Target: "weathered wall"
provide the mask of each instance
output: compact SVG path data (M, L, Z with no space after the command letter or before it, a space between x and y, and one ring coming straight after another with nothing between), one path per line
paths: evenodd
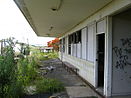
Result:
M114 16L113 17L113 21L112 19L113 23L113 71L112 88L112 94L115 95L121 94L119 95L126 94L131 94L131 9L127 11Z
M100 10L93 14L82 22L70 30L71 31L65 32L65 34L61 37L67 36L67 35L72 33L78 30L82 29L82 28L87 26L87 24L89 24L95 21L97 21L101 19L102 19L102 18L115 13L127 8L127 7L131 6L131 0L113 0L111 3L104 7Z
M71 44L71 55L68 55L68 53L60 53L60 57L62 57L62 60L65 61L66 61L72 64L78 68L79 70L79 75L89 82L91 84L95 86L95 81L94 76L95 78L94 73L95 73L94 70L95 72L94 65L95 67L94 62L94 44L95 27L94 29L95 24L92 24L88 26L87 27L82 29L81 32L82 30L81 35L82 35L81 38L82 39L81 43L73 44Z
M75 58L73 55L75 55L72 53L76 51L73 51L74 46L72 44L71 47L72 47L71 50L72 51L71 55L65 54L63 54L63 60L65 60L69 62L79 68L80 70L79 74L85 79L93 85L97 84L97 72L96 70L97 68L95 64L97 62L94 62L95 60L96 53L92 51L95 51L96 50L92 50L97 46L92 46L96 44L95 43L93 39L89 37L89 39L86 38L88 38L87 36L86 29L87 29L89 28L84 29L81 28L87 27L90 24L94 22L94 23L107 16L110 15L114 14L125 9L131 5L131 0L113 0L112 2L103 8L92 15L76 26L69 31L65 33L62 37L65 37L72 33L81 29L82 29L82 34L83 32L82 38L83 36L81 47L82 53L80 58L78 57L77 59L77 54ZM123 82L116 84L118 83L114 81L119 81L120 79L119 77L117 80L118 74L119 74L121 70L119 72L117 68L117 70L113 67L113 81L112 86L115 86L111 89L110 90L111 86L110 83L107 82L112 81L110 80L112 79L107 77L111 77L111 73L112 73L110 70L112 70L110 66L108 66L108 64L110 60L109 59L108 61L109 57L106 57L106 65L105 63L106 72L105 77L106 77L104 81L105 81L106 86L104 88L104 92L105 96L111 96L111 90L113 90L113 94L127 94L124 92L128 92L126 91L126 87L129 90L130 89L129 82L131 82L127 80L127 82ZM114 38L115 39L113 44L115 45L115 40L117 40L115 36L117 36L118 35L123 37L126 38L126 36L122 36L125 34L128 36L128 33L126 32L124 32L124 34L120 35L120 32L119 34L115 33ZM99 29L98 32L100 32L107 26L109 27L108 24L104 27ZM105 35L107 36L105 37L109 40L108 38L110 38L109 35L111 36L111 34ZM88 42L90 41L92 44L89 48ZM125 88L122 90L123 89L119 90L119 89L121 85L123 85L122 87ZM110 28L108 28L107 27L106 33L110 33L108 32ZM122 77L125 77L124 72L122 72ZM91 51L90 54L91 56L88 55L88 51ZM92 35L93 37L93 34L89 34L90 36ZM122 83L128 83L124 85ZM124 81L126 80L122 80L120 81ZM92 32L91 29L89 30ZM120 27L121 28L124 26ZM107 44L106 47L108 46ZM121 24L123 24L122 22ZM119 37L118 39L120 39ZM109 49L105 49L107 50ZM107 52L109 51L105 51ZM114 66L116 65L112 65ZM127 73L129 73L128 71ZM114 58L114 55L113 56ZM108 69L109 68L111 69ZM128 88L127 86L128 85Z
M94 85L95 84L94 81L94 64L85 60L79 59L79 58L64 54L63 55L63 61L67 61L72 64L76 66L79 70L79 75L89 82L90 84Z

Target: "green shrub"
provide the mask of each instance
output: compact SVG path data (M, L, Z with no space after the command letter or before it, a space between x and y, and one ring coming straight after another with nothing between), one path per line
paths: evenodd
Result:
M15 42L13 40L15 39L10 38L4 41L8 42L7 43L7 45L6 46L2 48L2 55L0 57L0 97L5 98L7 98L7 96L12 96L16 95L14 96L19 96L18 93L12 93L15 92L17 92L18 89L15 89L15 91L12 90L14 89L10 90L12 89L10 88L18 88L17 86L17 67L14 57L14 50ZM22 86L19 86L19 91L20 93L20 90ZM12 87L12 86L15 82L15 85Z
M59 81L55 79L47 79L43 78L45 79L41 79L36 82L36 92L39 93L52 93L59 92L64 90L64 88L63 84Z
M27 53L25 53L26 51L23 52L23 48L21 49L21 53L19 58L20 59L16 61L15 58L15 53L14 49L16 42L13 41L15 40L10 38L6 40L5 41L9 44L4 47L3 47L2 51L2 55L0 57L0 98L18 98L23 94L25 89L24 88L29 85L36 80L38 80L36 83L36 88L38 93L50 92L48 93L58 92L64 90L64 88L61 82L58 81L53 79L44 79L42 78L38 79L38 78L38 73L36 72L37 68L40 63L38 62L41 60L43 60L48 59L44 57L44 55L48 55L49 58L55 58L59 55L58 54L54 52L55 53L43 53L37 52L30 56L27 56L28 55L30 51L29 50L29 45L27 48ZM26 58L25 57L26 54Z
M7 96L7 98L18 98L24 94L24 87L21 81L17 80L15 81L10 85L9 86L9 90Z
M51 52L47 54L48 56L48 58L58 58L58 52Z
M36 63L33 57L26 57L28 58L20 59L18 62L18 80L22 82L25 86L29 84L27 83L29 83L36 78L37 74L36 69Z
M40 52L36 51L38 52L32 52L32 55L30 56L36 57L34 58L38 60L37 61L47 60L50 59L54 58L58 58L58 52L52 52L46 53ZM48 58L46 57L44 56L48 56Z
M39 61L45 60L49 58L45 58L44 54L45 56L45 53L38 53L36 57L37 57Z

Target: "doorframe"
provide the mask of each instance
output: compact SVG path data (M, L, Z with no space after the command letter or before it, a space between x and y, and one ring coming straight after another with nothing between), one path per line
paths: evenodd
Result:
M95 77L94 78L95 78L95 88L98 88L98 62L97 59L98 59L97 50L98 50L98 42L97 42L97 35L102 34L104 33L105 35L106 36L106 29L105 32L97 33L97 23L100 22L100 21L105 20L106 21L106 17L103 18L97 21L97 20L95 26L96 28L95 28L95 53L94 54L95 55L94 62L95 62L95 69L94 69L95 71L94 72L95 72L94 74L95 74ZM104 78L105 78L105 61L104 61ZM106 40L106 37L105 37L105 40ZM105 60L105 57L104 57L104 60ZM105 49L105 50L107 50ZM106 43L105 43L106 44ZM106 45L105 45L106 46ZM106 51L105 51L106 52ZM104 55L105 56L105 55ZM105 82L104 82L105 83ZM104 88L104 87L103 88Z
M104 95L107 96L111 96L112 94L112 17L108 16L106 18L106 27L105 42L105 67L104 71L105 69L104 76Z
M105 35L105 50L104 65L104 83L103 92L104 90L103 94L106 96L111 96L112 94L112 18L110 16L106 16L108 17L105 17L96 22L96 27L95 34L96 32L95 37L95 54L94 52L95 57L94 62L95 60L95 70L94 68L95 72L94 74L95 76L95 88L99 87L98 86L98 64L96 60L98 58L97 55L97 46L98 48L97 39L97 34L98 36L97 31L97 23L102 20L103 20L107 21L105 22L106 28L104 33ZM98 33L101 34L103 33Z

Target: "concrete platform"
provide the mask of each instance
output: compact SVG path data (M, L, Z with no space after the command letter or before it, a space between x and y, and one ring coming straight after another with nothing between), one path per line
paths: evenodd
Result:
M51 72L47 73L44 77L50 78L54 78L57 79L63 83L66 89L67 95L68 93L69 98L101 98L96 92L87 85L86 84L86 83L79 78L76 74L68 72L67 69L66 71L62 65L61 61L57 59L53 59L51 60L42 62L44 63L44 66L52 66L56 68ZM52 62L54 63L49 63ZM66 98L68 98L67 96Z
M70 98L102 98L100 96L95 93L92 89L87 86L85 87L77 86L74 86L70 87L66 87L67 93L69 97Z

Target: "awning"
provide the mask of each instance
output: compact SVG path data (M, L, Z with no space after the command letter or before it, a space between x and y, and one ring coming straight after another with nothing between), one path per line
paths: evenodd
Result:
M38 36L51 37L58 37L62 35L64 33L70 30L78 24L84 20L88 17L92 15L99 10L112 1L113 0L14 0L15 2L22 12L33 29Z

